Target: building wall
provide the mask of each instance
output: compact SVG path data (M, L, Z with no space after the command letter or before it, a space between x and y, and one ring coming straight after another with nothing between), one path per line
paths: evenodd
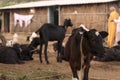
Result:
M120 2L116 2L118 3L109 3L95 4L91 4L77 5L61 6L60 7L60 14L59 19L60 25L63 25L64 19L67 18L71 18L71 19L73 23L73 27L67 29L67 33L71 33L72 29L79 27L80 24L83 24L87 26L87 28L91 29L94 28L100 31L103 30L107 30L107 21L109 13L109 7L112 5L114 5L118 7L120 3ZM42 7L40 8L35 8L35 13L30 13L30 9L29 8L27 9L14 9L9 10L10 12L10 32L14 32L14 26L15 28L14 21L14 13L16 13L24 15L33 14L34 16L30 25L26 27L25 27L22 29L18 29L18 32L31 32L35 31L39 28L40 28L41 25L48 22L48 7ZM4 28L4 24L2 24L2 31L5 31L3 30ZM4 21L4 17L1 18L3 18L2 20ZM6 9L5 11L7 11ZM4 11L2 12L4 13ZM4 14L2 15L4 16Z
M41 27L41 25L47 22L48 22L48 9L46 8L35 8L35 13L30 13L30 9L21 9L11 10L10 13L10 32L14 32L15 31L14 28L15 28L14 21L14 13L15 13L23 15L30 15L30 14L34 15L32 19L32 22L26 27L23 26L23 27L18 26L16 31L19 32L32 32L37 30L37 29Z
M67 29L67 33L71 33L71 30L77 27L79 27L79 26L81 23L85 25L90 29L92 28L96 28L98 30L104 30L106 29L107 13L107 9L106 4L90 4L86 5L81 5L67 6L63 6L61 7L61 11L60 16L61 14L60 18L61 22L62 25L65 18L70 18L72 20L73 24L73 28L72 28L68 30Z
M107 31L107 22L109 15L110 12L109 9L110 6L115 6L115 7L119 13L120 13L118 10L118 7L120 7L120 1L118 2L103 3L95 4L89 4L77 5L61 6L60 9L61 13L60 11L60 24L63 24L65 18L71 18L71 19L73 23L73 27L72 28L68 28L67 33L71 33L72 29L77 28L75 27L79 27L80 24L84 24L87 28L91 29L94 28L100 31L105 30Z

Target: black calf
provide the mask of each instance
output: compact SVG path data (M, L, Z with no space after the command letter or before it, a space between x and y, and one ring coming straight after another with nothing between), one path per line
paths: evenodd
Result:
M19 49L8 47L0 47L0 63L13 64L20 64L25 63L19 58L21 58L20 51Z
M72 23L70 19L65 19L64 24L63 26L60 26L48 23L43 24L36 32L37 33L39 33L41 43L40 44L40 48L39 55L41 64L42 62L42 48L44 44L45 46L44 51L46 63L49 64L48 58L47 55L48 41L58 41L58 46L60 47L58 51L57 61L60 62L61 62L61 57L60 59L61 53L62 43L65 37L65 34L67 27L72 26Z

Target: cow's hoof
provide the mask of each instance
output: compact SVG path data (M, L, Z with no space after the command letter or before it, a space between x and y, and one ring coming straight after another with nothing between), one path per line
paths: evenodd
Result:
M25 64L25 62L21 61L20 60L18 64Z
M40 63L43 63L43 61L40 61Z
M58 62L62 63L62 59L59 57L57 57L57 62Z
M30 58L30 60L35 60L32 58Z
M60 59L59 62L62 63L62 59Z
M58 57L56 58L57 62L59 62L59 58Z
M50 62L48 61L45 63L50 64Z

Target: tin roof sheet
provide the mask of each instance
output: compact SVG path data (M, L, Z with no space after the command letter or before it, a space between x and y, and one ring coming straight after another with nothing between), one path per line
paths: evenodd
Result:
M43 1L39 1L26 3L13 5L9 6L3 7L0 8L1 10L4 9L13 9L22 8L26 8L39 7L52 6L59 5L57 6L66 5L72 5L85 4L98 3L104 3L118 1L120 0L45 0Z

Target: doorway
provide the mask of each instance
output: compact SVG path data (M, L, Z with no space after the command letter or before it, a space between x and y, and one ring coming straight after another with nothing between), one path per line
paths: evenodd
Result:
M49 23L52 23L56 25L59 25L59 7L57 6L51 6L53 7L49 7Z
M4 32L10 32L10 12L4 12Z

